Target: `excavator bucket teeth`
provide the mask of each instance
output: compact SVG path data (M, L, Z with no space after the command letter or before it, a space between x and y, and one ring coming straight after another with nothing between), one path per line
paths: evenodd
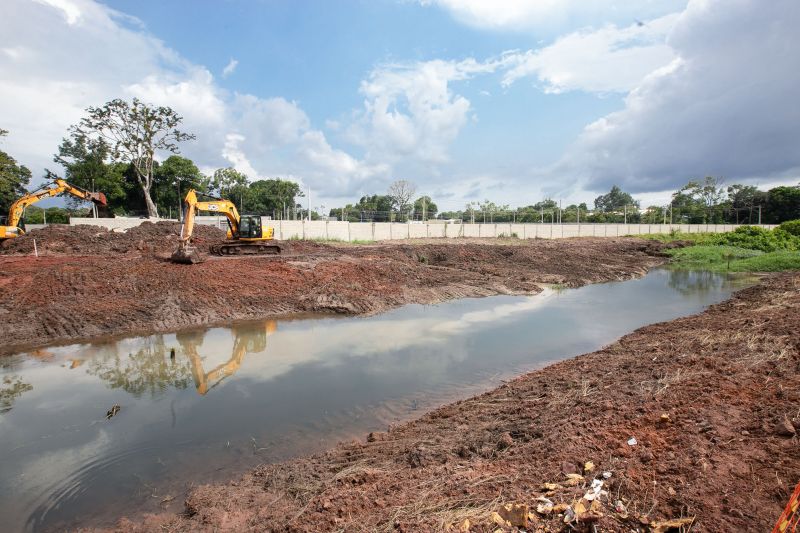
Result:
M173 263L186 264L195 264L203 262L204 260L199 253L194 247L180 247L171 255L171 260Z

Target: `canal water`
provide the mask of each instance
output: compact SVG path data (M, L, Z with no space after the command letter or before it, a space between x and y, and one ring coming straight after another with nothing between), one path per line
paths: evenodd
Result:
M0 358L0 527L3 531L46 530L110 523L121 514L163 510L180 512L185 494L193 485L229 479L249 467L321 450L343 439L362 438L369 431L386 429L389 424L413 418L438 405L487 390L520 373L599 348L641 326L698 312L753 280L717 274L656 269L641 279L562 290L555 287L533 297L502 296L459 300L432 306L411 305L374 317L330 318L239 323L226 327L53 347Z

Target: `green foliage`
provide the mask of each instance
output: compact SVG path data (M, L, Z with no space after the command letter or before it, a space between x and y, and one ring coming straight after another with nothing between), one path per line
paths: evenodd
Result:
M170 211L175 215L182 207L182 200L188 190L193 189L204 192L208 189L209 179L201 173L192 160L176 155L172 155L162 162L154 167L154 178L153 195L157 203L163 210L165 206L169 206Z
M771 252L781 250L796 250L800 249L800 238L778 228L773 231L756 226L741 226L734 231L715 235L709 241L710 243L737 247L766 252Z
M792 221L787 221L780 224L779 229L788 233L794 236L800 237L800 220L790 220Z
M424 213L426 219L435 218L438 211L438 207L429 196L422 196L416 200L413 205L413 211L416 218L421 218Z
M278 179L267 179L256 181L250 184L245 204L248 213L267 215L280 219L290 218L290 213L296 205L296 197L303 197L299 184L291 181Z
M19 165L15 159L5 152L0 149L0 210L1 216L6 216L12 203L19 197L26 194L26 188L30 181L31 177L31 173L29 169L23 165ZM7 130L0 129L0 138L8 134Z
M630 194L622 191L618 186L613 185L609 193L597 197L594 202L595 209L604 212L610 212L622 210L626 206L632 206L639 207L639 202L634 200Z
M150 106L134 98L131 103L117 98L99 107L90 107L86 110L87 116L82 119L79 124L70 128L73 138L87 137L104 144L112 161L131 164L136 181L141 188L144 201L150 216L158 216L157 208L151 197L151 190L154 178L155 157L156 151L167 151L178 154L178 143L193 139L194 135L177 130L183 118L169 107L157 106Z
M767 194L767 211L765 214L765 221L771 223L779 223L790 220L800 219L800 186L792 187L781 186L771 189Z
M221 198L229 200L238 206L243 205L245 196L248 194L248 177L244 174L231 167L216 170L210 180L210 191Z
M800 253L795 251L788 251L784 250L766 253L756 250L730 246L708 245L699 245L686 248L670 250L666 252L671 256L670 266L674 268L686 269L743 272L771 272L789 270L800 270Z

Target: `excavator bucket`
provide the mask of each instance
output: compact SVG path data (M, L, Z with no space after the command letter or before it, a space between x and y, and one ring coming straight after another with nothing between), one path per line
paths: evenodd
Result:
M107 198L103 192L88 192L89 197L88 199L94 203L100 206L107 206Z
M196 264L205 261L195 247L189 245L181 244L171 256L171 260L173 263L186 264Z

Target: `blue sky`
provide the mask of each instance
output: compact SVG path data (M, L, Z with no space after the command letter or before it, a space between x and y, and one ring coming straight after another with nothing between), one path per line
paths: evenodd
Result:
M232 165L254 178L279 177L296 180L329 206L356 201L361 194L383 193L393 179L409 179L446 209L460 208L468 201L489 199L501 204L528 205L545 197L587 202L617 183L648 205L666 203L670 192L691 178L707 175L764 186L799 182L800 110L791 94L798 85L800 7L795 0L776 0L767 11L755 0L642 0L638 2L563 0L192 1L9 0L0 24L0 125L11 132L1 147L41 175L67 128L81 118L84 108L121 96L174 107L198 139L182 148L205 172Z

